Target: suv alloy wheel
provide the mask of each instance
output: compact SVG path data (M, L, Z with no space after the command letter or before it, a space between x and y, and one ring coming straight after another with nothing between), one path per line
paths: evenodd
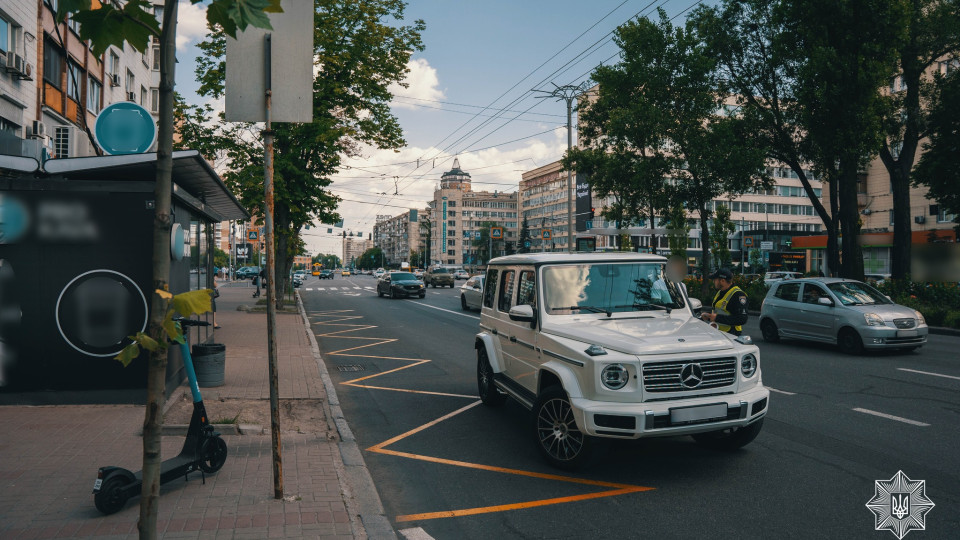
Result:
M540 453L552 466L566 470L574 470L580 467L589 459L593 446L593 440L578 429L568 397L561 386L551 386L543 391L538 398L533 410L534 414L534 433Z
M481 348L478 349L477 376L479 396L482 402L488 406L495 407L503 405L507 399L507 395L500 392L494 383L494 374L490 365L485 348L481 343Z

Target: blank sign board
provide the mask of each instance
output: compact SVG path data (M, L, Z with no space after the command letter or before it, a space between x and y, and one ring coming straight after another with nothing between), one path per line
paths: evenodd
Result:
M272 92L271 111L271 121L307 123L312 122L314 3L297 0L283 0L281 4L284 13L268 13L273 31L249 26L245 31L237 33L237 39L227 38L226 65L225 112L227 121L262 122L266 120L265 94L266 89L265 78L265 35L271 34L271 88Z

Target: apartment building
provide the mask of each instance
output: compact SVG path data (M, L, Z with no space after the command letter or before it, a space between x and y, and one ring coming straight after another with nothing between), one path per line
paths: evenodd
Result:
M18 2L9 0L1 0L0 5L0 154L15 155L39 155L40 145L36 138L30 138L35 126L37 102L38 56L37 18L39 4L35 1Z
M346 267L352 266L357 259L367 250L373 248L373 241L369 238L347 236L343 238L342 259L342 264Z
M530 246L525 247L532 252L557 251L567 251L569 225L567 212L569 197L566 171L562 168L560 160L522 173L519 189L519 207L520 211L519 224L521 228L526 224L529 234ZM576 212L575 223L582 224L576 231L584 231L584 219L589 220L590 216L585 215L580 207L581 212ZM588 202L586 207L588 212L590 207ZM570 176L575 179L575 175Z
M493 257L516 252L518 237L518 192L509 193L473 191L470 174L460 168L459 158L455 158L452 168L441 176L441 181L435 190L433 200L429 203L431 219L430 235L431 239L430 261L435 264L458 264L473 266L485 263L480 254L481 248L473 245L474 240L479 239L484 224L489 222L503 229L503 239L493 242Z
M411 209L395 216L377 215L372 235L374 246L380 248L383 252L386 264L397 265L402 262L408 262L418 266L422 265L424 261L411 260L411 251L419 251L420 239L419 209Z

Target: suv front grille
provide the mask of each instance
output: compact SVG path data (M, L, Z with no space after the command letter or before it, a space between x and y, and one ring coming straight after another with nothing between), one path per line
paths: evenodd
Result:
M916 326L916 320L912 318L902 318L898 319L894 319L893 321L895 325L898 329L908 329L912 328Z
M644 364L642 369L644 390L648 392L675 392L718 388L732 384L736 380L737 362L737 357L724 357L699 360L693 360L658 362ZM701 384L693 388L685 386L681 380L681 372L686 364L698 364L702 370L703 376Z

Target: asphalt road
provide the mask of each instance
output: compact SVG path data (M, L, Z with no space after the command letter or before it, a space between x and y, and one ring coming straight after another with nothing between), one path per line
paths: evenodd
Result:
M960 337L932 335L927 346L913 353L849 357L828 346L786 341L777 344L763 343L754 318L745 330L759 342L764 383L774 392L762 434L738 453L717 453L700 448L689 437L606 443L588 467L574 475L551 469L535 451L528 412L510 399L502 409L477 405L475 335L480 314L460 311L459 289L429 289L425 300L377 298L372 276L336 277L335 281L310 278L300 292L347 419L359 443L388 515L397 529L421 527L434 538L811 538L890 538L888 531L875 531L874 515L864 506L874 496L875 480L888 480L901 470L912 480L926 480L926 494L936 505L926 516L926 531L913 531L912 538L960 538Z

